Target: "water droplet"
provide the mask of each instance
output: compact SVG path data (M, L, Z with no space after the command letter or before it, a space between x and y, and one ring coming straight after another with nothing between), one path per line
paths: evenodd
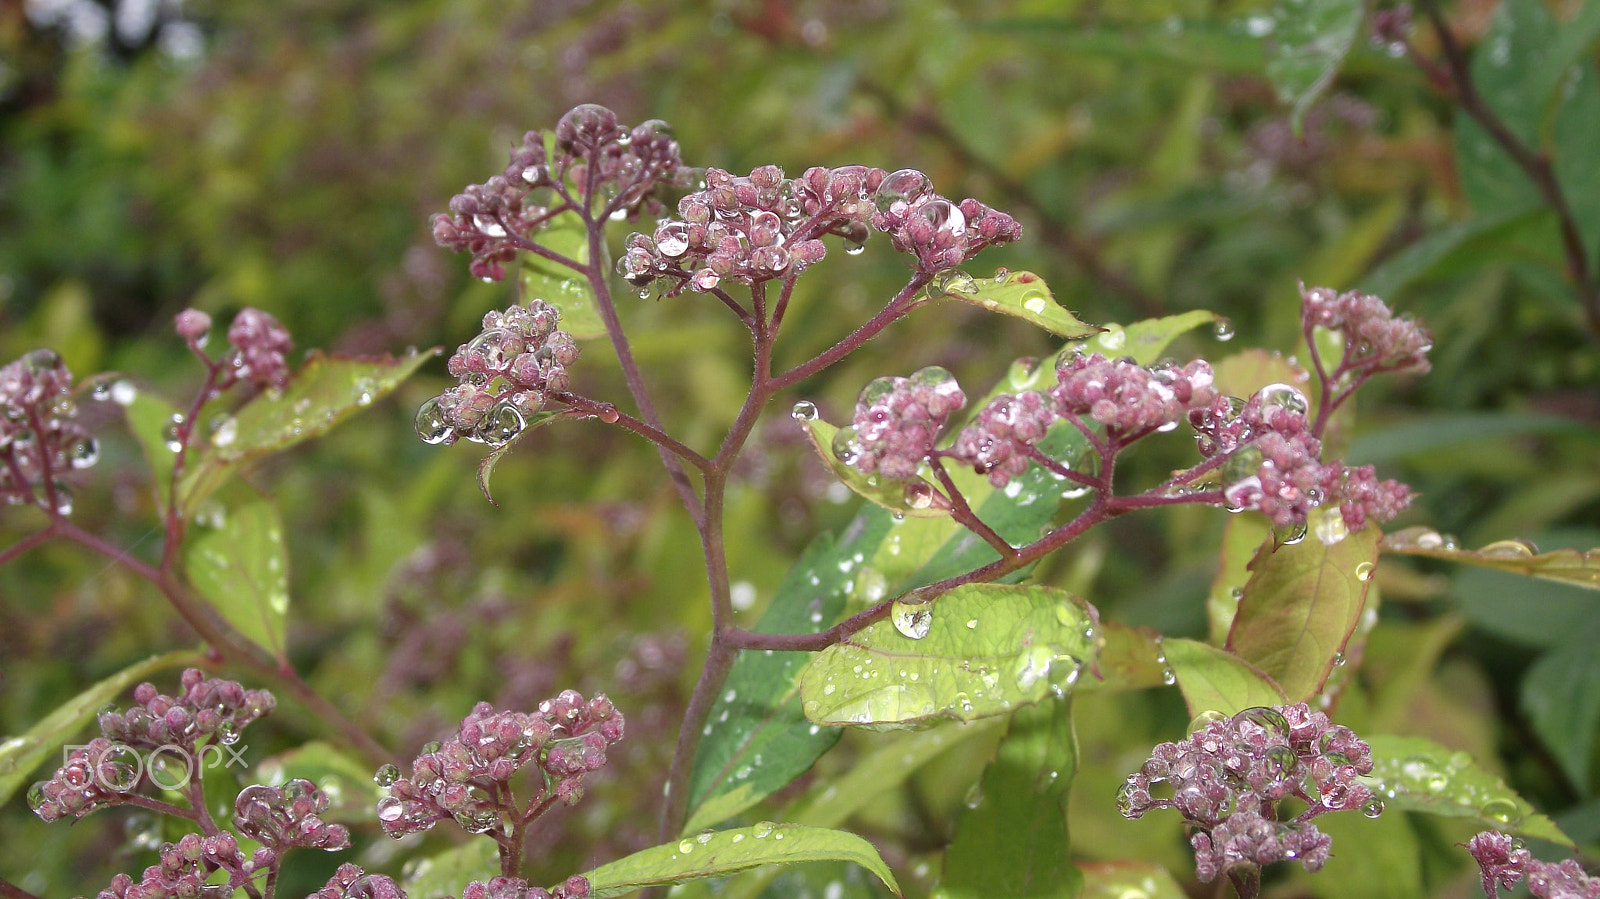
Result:
M1302 522L1279 529L1277 533L1279 545L1296 545L1303 541L1308 532L1308 526Z
M211 431L211 442L213 446L221 448L232 445L237 438L238 426L237 419L229 415L222 415L213 418L209 424Z
M1104 350L1114 353L1123 349L1126 344L1126 333L1119 325L1108 325L1105 332L1097 336L1096 341Z
M92 437L87 437L73 445L70 452L70 465L76 469L83 469L91 467L98 461L100 450L97 440Z
M911 169L902 169L887 175L881 183L876 194L875 204L878 211L894 216L904 216L911 206L923 198L932 188L931 180L922 172Z
M1538 554L1538 549L1531 542L1520 539L1509 539L1494 542L1484 546L1478 551L1483 557L1508 559L1530 558Z
M851 241L846 243L845 248L845 254L852 256L860 255L865 249L864 243L855 242Z
M1347 663L1348 659L1344 652L1340 651L1335 653L1331 660L1332 667L1337 668L1342 667Z
M663 256L674 258L682 256L689 248L688 226L684 222L672 221L660 226L655 233L655 240L657 249Z
M858 459L862 451L861 445L857 439L857 430L852 426L840 429L835 435L831 443L831 450L835 458L845 465L851 465Z
M957 206L942 198L937 197L917 205L915 214L919 215L936 231L936 237L941 236L956 238L964 236L967 225L965 214Z
M1483 818L1497 822L1503 825L1509 825L1519 821L1523 817L1514 801L1506 798L1496 798L1485 802L1479 809L1479 813Z
M175 453L183 449L185 436L184 431L185 417L180 413L174 413L164 427L162 433L162 440L168 450Z
M1217 340L1225 342L1231 340L1235 335L1235 328L1231 320L1225 317L1219 317L1216 321L1213 328L1213 334Z
M1190 721L1187 729L1189 733L1195 733L1214 723L1228 720L1229 716L1219 710L1209 709L1200 712Z
M1313 521L1313 531L1320 542L1327 546L1332 546L1342 541L1349 533L1348 527L1338 507L1330 506L1312 509L1309 516Z
M1285 716L1274 708L1265 706L1244 709L1235 717L1242 720L1249 721L1265 729L1287 737L1290 731L1290 726Z
M415 428L418 435L424 442L431 444L452 442L456 431L447 416L439 398L435 397L422 404L418 411L415 421Z
M110 399L117 404L125 407L130 405L136 400L138 391L135 385L127 379L119 379L112 383L109 389Z
M514 403L507 400L502 400L489 410L479 430L479 435L488 446L495 447L503 446L518 435L525 426L525 421Z
M696 847L696 842L691 839L684 839L679 842L678 847L679 852L685 854L691 853Z
M976 280L970 275L958 269L952 269L941 273L930 284L928 291L931 296L935 297L947 295L956 295L968 297L976 296L979 290Z
M919 640L925 638L931 630L932 610L928 603L915 603L895 602L891 611L891 619L896 630L908 639Z
M40 375L62 366L61 357L53 350L46 348L40 348L25 353L19 360L25 370L34 375Z
M981 780L973 783L967 792L963 801L967 809L977 809L984 801L984 794Z
M1375 569L1374 563L1366 562L1362 562L1357 565L1354 572L1357 579L1363 582L1370 581L1374 575Z
M1032 292L1023 302L1023 308L1027 311L1033 314L1042 314L1048 306L1048 302L1042 293Z
M763 839L772 833L776 826L771 821L762 821L752 826L752 835L757 839Z
M1370 819L1378 818L1384 811L1385 805L1381 800L1374 798L1364 803L1361 807L1361 813L1366 817Z
M1304 415L1308 408L1308 402L1303 393L1291 385L1279 382L1267 385L1258 391L1262 417L1271 424L1271 415L1275 407L1293 415Z
M420 754L425 755L430 755L440 752L443 744L439 741L435 740L424 743L420 749Z
M906 506L911 509L920 510L926 510L932 508L949 508L950 504L946 498L925 481L919 479L906 484L903 493L903 498Z
M70 515L73 510L73 496L69 488L58 483L55 487L55 512L62 516Z
M808 401L799 401L791 408L791 417L798 421L812 421L817 420L819 414L817 406L813 403Z
M387 788L396 782L400 777L400 772L397 766L390 764L386 764L377 769L373 779L378 786Z
M1164 685L1169 686L1174 686L1177 682L1177 676L1175 671L1172 667L1168 666L1162 669L1161 674L1161 679Z
M994 274L993 279L997 285L1005 283L1009 279L1011 272L1005 267L997 267Z

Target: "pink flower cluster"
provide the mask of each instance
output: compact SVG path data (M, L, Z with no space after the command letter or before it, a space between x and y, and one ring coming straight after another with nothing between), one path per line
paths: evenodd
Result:
M225 831L211 836L187 834L175 843L165 844L160 851L158 863L145 869L139 881L126 874L116 874L108 887L98 893L96 899L192 899L196 897L212 897L226 899L237 890L269 870L276 854L268 848L257 849L249 860L245 858L234 835ZM228 874L226 881L220 884L211 882L213 873L220 870Z
M1048 397L1038 391L1025 391L1014 396L1003 394L992 399L957 436L949 455L972 466L975 471L986 473L992 485L1003 487L1026 469L1030 461L1027 448L1036 444L1059 418L1059 413Z
M499 712L482 702L463 720L456 736L445 742L428 744L413 763L411 776L403 779L393 765L379 771L378 779L389 787L389 795L378 802L379 824L392 838L427 830L448 817L470 833L502 832L509 820L528 820L557 801L571 806L582 798L584 775L605 765L607 748L624 736L624 718L603 694L588 700L570 689L542 703L537 713ZM530 764L542 770L527 810L510 806L512 777Z
M534 299L526 306L514 305L503 312L491 311L483 318L483 330L450 357L446 370L461 383L423 404L414 422L419 436L426 442L452 444L461 437L493 446L503 445L522 430L530 416L542 409L553 395L564 393L570 384L567 368L577 360L581 348L568 332L557 329L559 310L540 299Z
M1210 405L1216 397L1210 365L1202 359L1181 367L1168 363L1145 367L1127 359L1113 361L1096 353L1067 355L1057 366L1058 384L1049 391L1062 413L1088 417L1105 426L1109 437L1118 442L1175 425L1186 411Z
M1535 859L1521 841L1501 832L1491 830L1476 834L1465 846L1480 867L1483 888L1488 899L1496 899L1500 887L1510 891L1525 876L1528 880L1529 894L1537 899L1600 899L1600 879L1588 875L1576 859L1568 859L1555 863Z
M78 408L71 394L72 376L59 355L50 349L37 349L0 368L0 498L9 504L46 503L47 494L34 488L48 480L55 481L62 472L94 465L99 455L97 443L76 420ZM57 510L63 515L70 511L70 495L57 485Z
M349 832L344 825L326 823L322 817L329 809L330 799L316 785L305 779L291 779L280 788L263 785L246 786L238 795L235 802L234 822L242 834L273 850L281 850L292 847L317 848L331 851L350 847Z
M1331 811L1358 809L1370 817L1382 813L1382 804L1359 779L1373 769L1369 746L1346 727L1332 724L1326 716L1301 704L1247 709L1230 718L1211 722L1181 742L1159 744L1141 770L1128 777L1118 795L1119 811L1135 820L1152 809L1176 808L1194 832L1191 838L1199 879L1210 881L1232 869L1297 859L1311 872L1325 864L1332 841L1310 822L1318 815ZM1306 804L1306 809L1289 821L1278 821L1277 802L1293 797ZM1171 788L1171 798L1154 798L1151 790L1159 785Z
M1432 347L1432 338L1423 326L1408 318L1396 316L1379 297L1354 291L1339 293L1327 287L1306 288L1301 284L1302 304L1302 322L1308 333L1313 326L1340 332L1344 343L1344 357L1339 370L1371 373L1381 371L1406 371L1422 374L1430 369L1426 354Z
M933 443L948 417L965 405L966 399L959 385L946 369L935 366L922 369L909 378L889 377L875 379L859 394L852 431L840 432L847 437L842 458L863 473L898 479L912 478L933 450Z
M575 875L550 890L530 885L522 879L502 876L485 881L474 881L467 884L462 893L462 899L587 899L591 892L591 883L580 875Z

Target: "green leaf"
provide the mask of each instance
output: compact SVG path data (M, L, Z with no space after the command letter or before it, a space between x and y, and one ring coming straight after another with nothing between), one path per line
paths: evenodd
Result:
M231 491L241 500L225 504L222 523L213 530L195 530L187 545L185 558L188 578L197 590L236 630L282 659L285 651L285 624L288 608L288 561L282 522L276 507L270 499L247 490Z
M585 875L591 882L591 899L621 896L648 886L675 884L703 878L724 876L762 865L834 860L853 862L871 871L899 897L900 891L892 872L869 842L848 832L799 825L764 822L748 827L715 832L707 831L680 841L647 849L590 871Z
M180 416L178 409L164 398L149 391L140 389L135 391L129 402L122 404L129 430L145 456L162 509L166 509L169 499L175 453L167 447L165 433L175 418Z
M1571 634L1567 641L1539 658L1526 672L1520 686L1520 705L1535 732L1550 750L1571 783L1585 796L1589 795L1597 728L1600 724L1600 667L1594 664L1594 647L1600 640L1600 619L1591 617L1584 629Z
M1266 517L1254 514L1236 514L1228 517L1223 532L1218 572L1211 585L1207 599L1208 639L1214 644L1223 644L1232 625L1244 588L1249 578L1249 565L1264 542L1271 537L1272 532Z
M1092 664L1095 654L1093 620L1082 604L1064 591L1048 587L974 584L960 586L925 604L896 606L889 621L878 621L814 656L800 677L802 706L808 718L817 724L896 725L923 723L942 718L969 720L1010 712L1013 708L1071 692L1084 666Z
M1244 660L1225 650L1192 640L1175 638L1162 641L1163 651L1177 678L1177 683L1185 698L1191 717L1209 709L1231 716L1247 708L1285 704L1286 700L1282 690L1266 675Z
M1518 539L1495 541L1476 550L1465 550L1453 546L1453 541L1424 525L1398 531L1385 537L1380 546L1384 553L1431 557L1578 586L1593 590L1600 590L1600 547L1584 551L1566 548L1541 553L1530 541Z
M1068 792L1077 768L1077 747L1069 698L1020 709L1012 715L1009 730L998 746L996 757L983 772L977 803L959 821L954 840L944 853L941 883L933 893L934 899L979 899L1013 897L1077 897L1084 879L1071 860L1067 813Z
M93 721L100 708L116 699L125 691L157 672L199 664L203 658L202 653L191 650L179 650L148 658L96 683L52 711L23 734L0 740L0 804L4 803L28 780L39 765L52 758L60 758L61 747L74 738L88 722Z
M1158 865L1132 861L1086 863L1080 867L1084 883L1081 899L1186 899L1188 895L1166 869Z
M349 416L390 393L434 354L414 352L399 359L387 356L376 358L331 357L314 352L281 392L268 391L256 395L213 432L201 458L184 476L180 496L186 508L192 509L240 469L255 460L325 433Z
M1228 637L1227 648L1254 665L1280 685L1288 702L1302 702L1315 695L1328 677L1360 617L1377 556L1378 528L1370 526L1328 546L1312 536L1294 545L1264 546L1251 566L1252 573Z
M1023 319L1068 340L1081 339L1099 333L1102 329L1082 322L1058 304L1043 279L1031 272L1012 272L1003 277L976 279L958 270L946 273L928 286L929 297L947 296L990 311Z
M1472 818L1489 828L1573 847L1572 841L1549 819L1464 752L1455 752L1426 738L1387 735L1367 736L1375 769L1365 780L1390 810L1415 811L1444 816Z
M581 340L602 337L608 333L599 312L592 287L586 275L532 253L523 253L520 280L524 302L540 298L560 311L559 327ZM539 244L584 266L590 261L587 231L582 218L575 210L554 217L535 237Z
M489 482L495 469L502 458L510 453L515 446L525 435L554 421L559 417L570 417L571 412L565 410L535 413L510 440L496 448L480 462L477 478L480 489L485 498L493 505L498 506L490 491Z
M1530 194L1512 205L1480 210L1474 217L1435 230L1380 263L1359 282L1358 290L1393 300L1404 289L1438 271L1465 259L1476 265L1481 264L1488 254L1504 253L1507 245L1507 233L1521 227L1548 210Z
M1093 676L1080 679L1079 690L1105 690L1110 691L1143 689L1165 685L1170 668L1164 661L1163 639L1159 633L1147 627L1134 628L1114 621L1101 621L1098 626L1098 656L1095 666L1090 672Z
M1540 135L1554 85L1542 71L1541 59L1556 40L1557 28L1553 18L1538 0L1506 0L1500 4L1470 64L1470 75L1482 98L1514 135L1536 153L1541 149ZM1471 116L1459 115L1455 124L1456 151L1463 191L1475 212L1488 215L1500 209L1521 208L1539 200L1538 192L1524 171Z
M257 782L276 786L296 778L311 781L328 796L330 803L328 811L320 816L326 821L351 824L371 822L374 808L383 794L373 780L373 769L328 742L314 740L261 762L256 771Z
M1591 62L1572 66L1569 77L1566 73L1552 134L1554 174L1565 196L1590 264L1594 265L1600 253L1600 149L1600 81Z
M1113 21L1086 25L1083 18L1010 17L978 21L979 26L1048 45L1051 51L1070 57L1106 57L1142 64L1168 64L1240 75L1259 75L1265 62L1262 42L1231 23L1201 18L1185 20L1173 17L1154 25L1122 25Z
M689 818L684 830L692 831L724 821L792 781L838 741L840 730L811 724L801 712L797 678L810 655L796 652L745 652L739 657L708 719L715 723L700 745L690 783ZM853 566L840 567L839 558L852 559L875 548L889 529L888 515L862 517L841 542L826 534L813 541L786 576L755 630L762 633L814 633L832 625L841 616L854 585Z
M890 479L864 473L843 461L834 450L835 440L841 432L839 428L818 418L801 421L818 455L834 476L856 494L892 512L910 517L949 517L951 511L940 503L930 504L913 500L912 496L929 497L936 488L925 478Z
M1337 848L1321 871L1312 873L1293 865L1288 872L1300 888L1293 894L1321 899L1345 899L1354 895L1367 899L1413 899L1430 894L1424 885L1423 870L1426 856L1412 821L1404 814L1392 812L1373 820L1360 815L1338 814L1320 816L1315 822Z
M1359 32L1364 10L1362 0L1279 0L1273 11L1273 38L1266 65L1266 74L1283 102L1292 104L1291 122L1295 135L1300 133L1307 111L1336 77Z
M461 895L463 887L471 881L486 881L500 874L500 864L497 845L493 839L469 839L457 846L415 860L407 865L408 874L402 877L399 884L409 899L456 899Z

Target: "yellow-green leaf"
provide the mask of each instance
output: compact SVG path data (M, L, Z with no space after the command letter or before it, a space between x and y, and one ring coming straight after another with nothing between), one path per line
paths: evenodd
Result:
M1483 567L1600 590L1600 547L1584 551L1567 548L1542 553L1529 541L1518 539L1496 541L1473 551L1456 547L1454 541L1427 527L1412 527L1387 535L1379 546L1384 553L1424 556Z
M1101 328L1086 324L1058 304L1043 279L1031 272L1011 272L1002 277L975 279L961 271L951 271L944 274L928 287L930 296L946 296L995 312L1023 319L1066 339L1072 340L1086 338L1100 332Z

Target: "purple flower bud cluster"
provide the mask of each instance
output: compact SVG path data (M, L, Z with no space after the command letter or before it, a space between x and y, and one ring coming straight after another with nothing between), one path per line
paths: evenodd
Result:
M1195 360L1181 367L1169 362L1147 368L1127 359L1111 361L1098 353L1080 354L1074 353L1059 360L1057 370L1058 383L1049 393L1064 414L1086 416L1105 426L1113 440L1136 437L1153 430L1172 429L1187 411L1210 405L1216 398L1211 368L1205 360Z
M973 466L974 470L986 474L994 486L1003 487L1027 468L1029 461L1027 448L1035 445L1059 418L1059 413L1050 398L1038 391L1027 391L1014 395L1002 394L991 400L957 436L949 454Z
M591 891L591 883L580 875L575 875L550 890L527 884L523 879L500 876L486 882L474 881L467 884L462 893L462 899L588 899Z
M1222 468L1224 500L1230 510L1258 509L1279 527L1305 523L1313 509L1336 506L1347 530L1361 530L1369 520L1388 521L1405 509L1413 496L1408 486L1392 480L1379 481L1372 466L1348 467L1339 462L1324 463L1321 458L1322 442L1309 431L1306 397L1289 384L1273 384L1263 388L1245 402L1232 397L1216 397L1209 406L1188 412L1201 454L1209 458L1221 455L1231 456Z
M109 708L99 714L98 723L104 737L128 746L152 749L170 744L190 749L208 738L230 745L238 740L243 729L275 708L276 698L267 690L247 690L235 681L207 678L201 669L190 668L184 671L180 679L183 692L177 697L160 694L154 685L147 682L135 687L134 698L138 704L124 712Z
M92 466L99 457L98 444L76 420L77 406L71 394L72 375L56 352L48 349L37 349L0 368L0 497L9 504L35 503L48 506L49 493L35 488L49 480L53 484L60 472ZM56 511L65 515L71 511L70 495L64 486L54 485Z
M233 821L241 833L270 849L281 850L291 847L316 848L330 850L348 848L350 844L349 832L343 825L326 823L321 816L326 813L330 803L329 797L307 779L292 779L279 788L262 785L247 786L237 795Z
M1118 795L1119 810L1127 817L1137 819L1152 809L1176 808L1191 828L1198 878L1207 882L1235 868L1264 865L1279 860L1300 860L1309 872L1319 870L1327 859L1331 840L1310 822L1316 816L1331 811L1358 809L1373 818L1384 808L1359 778L1373 770L1369 746L1346 727L1331 724L1326 716L1302 704L1247 709L1230 718L1211 722L1182 742L1159 744L1141 770L1128 777ZM1293 796L1308 807L1291 821L1277 821L1276 803ZM1155 798L1152 789L1171 789L1171 798Z
M430 444L453 444L460 437L498 447L515 437L554 394L565 393L570 383L567 368L577 360L581 350L572 335L556 328L560 311L541 299L533 299L528 306L514 305L503 312L491 310L483 319L483 330L469 342L460 346L447 363L447 371L461 383L421 405L415 422L419 437Z
M341 865L321 889L310 895L306 899L407 899L406 894L392 878L381 874L368 874L359 866L349 863Z
M953 376L942 367L932 366L920 370L909 377L882 377L870 382L860 393L856 407L853 427L840 432L834 446L836 456L866 474L876 474L895 479L914 478L919 468L932 452L934 441L949 416L965 405L967 399Z
M677 143L666 123L650 120L630 129L620 124L614 111L587 103L565 113L554 131L555 158L547 159L546 136L539 131L528 131L503 172L481 185L472 185L450 201L451 214L435 214L432 224L435 241L446 248L472 254L471 272L485 282L503 279L506 265L536 232L565 207L568 184L586 202L594 194L608 198L600 217L615 215L659 214L658 187L676 185L684 173Z
M48 823L67 817L80 818L98 809L123 802L125 795L137 785L141 773L136 764L130 764L131 750L102 737L72 751L63 766L57 770L50 780L34 783L28 792L29 806L40 819Z
M1340 332L1343 338L1345 354L1341 370L1382 371L1406 371L1423 374L1431 368L1426 355L1432 345L1432 338L1423 326L1407 317L1395 317L1387 305L1378 297L1353 291L1340 294L1327 287L1306 288L1302 283L1302 322L1308 334L1313 326Z
M246 307L237 314L228 329L228 339L232 348L225 358L226 380L217 386L224 388L236 381L245 381L261 389L282 389L288 382L289 372L286 356L293 346L289 332L277 319L265 312ZM184 325L180 316L180 335Z
M680 219L662 222L651 236L637 233L629 237L625 254L618 260L617 272L631 283L642 287L661 277L674 280L666 295L676 295L686 288L699 292L713 291L723 280L750 285L773 279L792 277L826 256L820 236L837 233L858 247L867 237L872 193L884 172L856 165L837 169L811 168L798 180L786 179L780 167L766 164L743 178L713 167L706 171L704 189L684 197L678 204Z
M1525 876L1529 883L1529 894L1537 899L1600 899L1600 879L1588 875L1576 859L1566 859L1558 863L1546 862L1534 858L1521 840L1491 829L1475 835L1465 846L1480 867L1484 892L1489 899L1495 899L1500 887L1510 891Z
M268 848L257 849L250 860L245 858L234 835L225 831L211 836L189 834L162 847L157 864L146 868L141 879L137 881L127 874L117 874L108 887L98 893L96 899L229 899L237 889L268 871L275 861L275 854ZM210 882L213 874L220 870L227 873L227 881L220 883Z
M577 691L568 690L540 704L537 713L497 712L487 703L481 703L464 719L456 736L445 742L429 744L413 763L411 776L403 779L393 765L380 770L376 779L390 789L377 808L380 825L392 838L426 830L448 817L470 832L483 833L499 830L507 818L519 819L529 813L511 806L510 780L530 763L540 769L539 790L529 802L528 810L543 809L552 798L570 806L583 797L584 775L605 765L607 748L624 736L624 717L602 693L586 701Z
M1021 239L1021 225L1008 215L970 198L955 203L933 192L931 180L921 171L902 169L885 176L877 187L872 224L876 229L888 233L895 248L917 257L919 270L930 273L958 266L987 247L1000 245Z

